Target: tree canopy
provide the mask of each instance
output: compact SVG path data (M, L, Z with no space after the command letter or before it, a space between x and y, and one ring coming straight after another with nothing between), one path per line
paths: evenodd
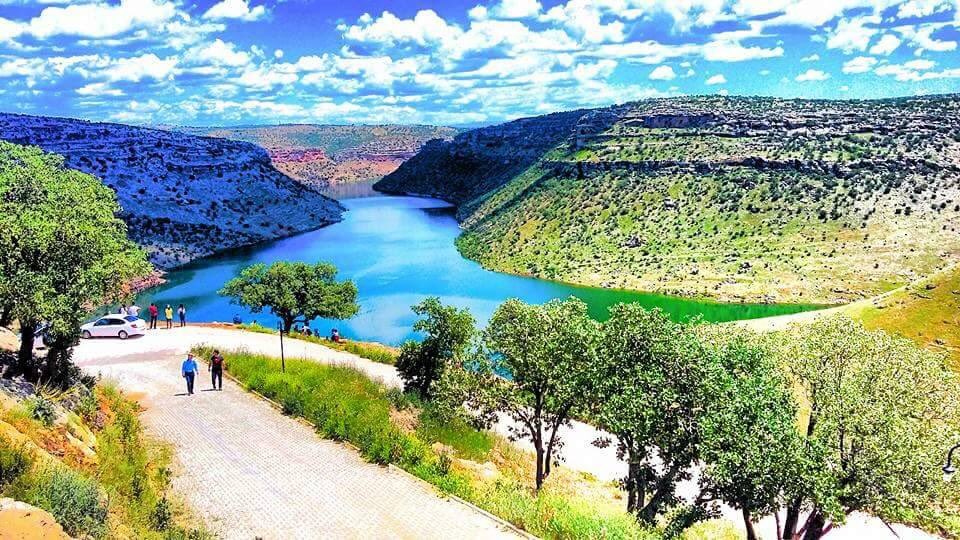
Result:
M331 264L322 262L314 264L299 262L278 261L270 265L256 264L242 269L238 276L225 284L218 294L231 297L231 302L246 307L256 314L267 309L282 321L284 332L289 332L295 322L306 322L315 318L346 319L353 317L360 309L356 302L357 289L353 281L336 281L337 269Z
M90 307L115 299L129 280L146 274L151 270L142 250L127 238L125 223L116 216L121 212L114 193L93 176L65 167L63 158L36 148L20 146L0 141L0 310L20 323L23 336L17 364L8 374L22 373L33 379L42 375L46 381L59 382L69 368L69 350L76 340L80 325ZM49 322L50 349L45 362L38 366L32 359L34 333L39 323Z
M467 351L475 332L475 320L468 310L442 304L438 298L431 297L412 307L414 313L420 317L413 326L413 330L426 334L421 342L409 341L403 344L396 362L397 370L404 381L406 389L414 391L423 397L430 398L431 388L434 382L440 379L444 369L448 363L462 360Z

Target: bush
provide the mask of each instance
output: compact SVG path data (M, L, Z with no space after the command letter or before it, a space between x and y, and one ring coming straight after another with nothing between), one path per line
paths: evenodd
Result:
M9 485L14 483L22 476L29 471L32 465L32 457L28 452L23 444L16 445L11 441L5 438L0 437L0 490Z
M31 482L31 486L24 496L25 502L44 509L51 513L68 534L75 537L86 535L96 538L102 538L106 533L107 507L100 494L96 482L72 470L61 467L50 467L39 472L38 477Z
M46 426L51 426L56 416L56 412L52 401L41 395L37 395L26 402L27 409L30 413L32 418L40 422Z

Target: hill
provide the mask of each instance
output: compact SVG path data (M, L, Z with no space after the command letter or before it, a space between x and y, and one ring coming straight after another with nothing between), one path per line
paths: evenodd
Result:
M960 259L960 192L960 97L954 95L877 101L834 101L709 97L646 100L605 108L542 116L464 132L448 142L433 142L374 187L384 192L430 194L456 203L464 231L457 243L462 253L492 269L577 283L711 297L724 300L841 303L881 293L930 274Z
M187 128L191 133L249 142L266 148L275 167L286 174L310 186L322 189L336 184L376 180L396 170L399 165L417 153L426 142L433 139L448 139L458 132L453 128L428 126L368 125L280 125L274 126L232 127L210 129L200 128Z
M343 209L338 203L286 176L274 168L265 150L248 143L117 124L93 123L79 120L6 114L0 114L0 138L19 144L33 145L64 156L67 166L96 176L116 191L131 238L146 248L153 263L162 268L174 266L217 251L286 236L339 221Z

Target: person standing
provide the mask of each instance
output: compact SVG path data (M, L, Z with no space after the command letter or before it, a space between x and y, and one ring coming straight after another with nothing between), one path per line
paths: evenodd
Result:
M141 308L135 304L131 304L127 309L127 314L130 316L139 317L139 313Z
M157 324L159 312L159 308L152 302L148 309L150 317L150 329L157 329Z
M188 353L187 357L183 362L181 367L182 375L186 381L188 395L192 395L193 391L195 378L198 372L197 364L192 353Z
M173 309L168 303L165 308L165 312L166 326L167 329L171 329L173 326Z
M186 326L186 311L184 305L180 304L177 311L179 317L180 327Z
M214 350L214 352L210 359L208 370L211 374L212 388L218 390L222 391L223 370L225 366L225 362L224 359L218 350Z

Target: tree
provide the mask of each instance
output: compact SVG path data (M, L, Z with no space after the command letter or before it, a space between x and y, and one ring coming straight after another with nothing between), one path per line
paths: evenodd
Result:
M717 329L711 350L716 360L705 382L710 397L709 404L698 424L701 437L699 453L702 465L700 490L742 512L748 540L757 539L753 520L774 513L780 509L795 477L801 473L800 438L797 428L797 409L786 378L774 355L738 329Z
M412 328L427 335L422 342L409 341L403 344L395 366L405 383L406 389L414 391L425 398L430 398L432 385L440 378L446 365L453 361L462 360L475 333L475 321L469 310L443 305L437 297L431 297L412 307L413 312L420 317Z
M538 491L548 476L561 442L558 431L561 426L568 424L572 411L582 403L590 366L595 360L596 343L599 337L599 324L589 317L586 305L575 297L564 301L554 300L541 306L529 305L515 299L508 300L497 309L484 333L485 352L477 356L467 373L474 373L475 384L466 402L488 419L501 412L508 414L518 425L512 429L514 437L530 439L534 447L536 458L535 484Z
M278 261L270 265L256 264L242 269L238 276L230 281L219 291L220 295L231 297L231 303L246 307L256 314L266 308L282 321L282 332L289 333L295 322L307 322L316 318L337 319L347 319L352 317L360 310L356 303L357 289L352 281L336 281L337 269L331 264L321 262L313 265L301 262Z
M619 304L610 308L610 317L603 325L603 336L591 374L589 415L596 425L617 437L618 453L628 462L628 470L622 484L627 493L627 508L642 521L653 524L657 516L682 502L676 495L677 482L690 478L690 469L698 458L699 433L699 415L707 404L703 383L708 377L710 354L689 328L673 322L659 310L648 311L637 305Z
M803 448L806 465L787 506L782 537L789 540L803 535L806 540L817 540L853 511L866 511L887 519L908 512L929 512L951 487L942 481L940 469L945 451L958 437L960 413L959 379L947 366L942 356L919 348L915 343L877 331L868 331L849 318L831 317L791 329L785 336L775 337L782 360L802 391L810 411L802 418ZM807 519L800 525L801 513L807 511ZM956 491L948 495L956 502Z
M19 322L22 338L16 365L7 372L8 376L22 374L33 380L43 377L50 384L68 384L63 375L77 372L70 362L70 350L77 338L80 324L89 308L118 298L125 282L148 273L150 269L142 250L128 239L124 222L116 217L121 211L113 192L94 177L65 167L63 158L32 147L24 147L0 141L0 313ZM36 329L44 320L50 324L50 344L45 362L37 364L32 355Z

